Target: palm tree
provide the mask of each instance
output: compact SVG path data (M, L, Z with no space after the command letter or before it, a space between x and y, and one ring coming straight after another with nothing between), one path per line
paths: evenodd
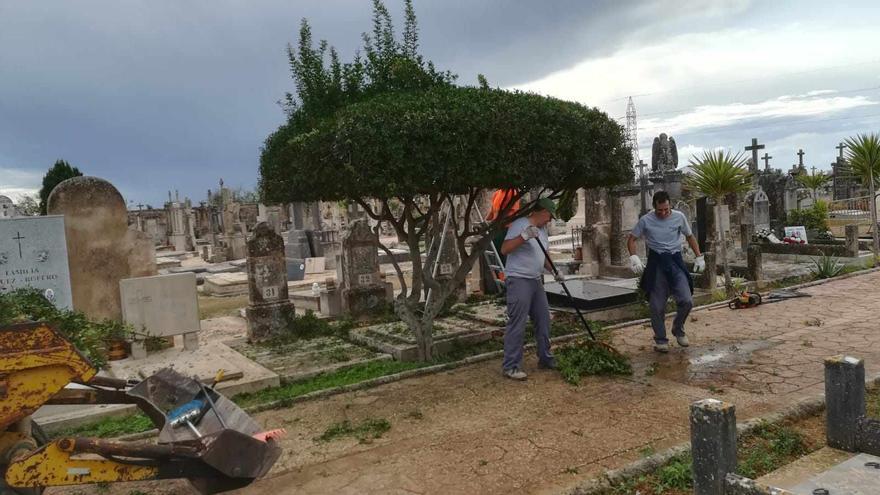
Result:
M721 225L720 216L720 206L727 195L734 193L741 193L750 189L751 185L750 181L751 175L747 168L745 157L740 153L733 155L729 152L720 151L705 151L701 157L693 157L690 161L693 173L686 178L688 186L704 195L714 199L715 207L716 225ZM720 256L723 268L725 284L728 293L732 293L732 287L725 235L724 229L718 229L719 234Z
M859 176L863 184L867 184L869 189L871 221L872 225L873 251L875 259L880 255L880 238L878 238L878 224L875 193L875 186L880 176L880 136L874 133L869 134L862 134L846 139L847 151L847 159L854 175Z
M811 190L814 204L818 203L818 189L826 184L831 177L823 172L816 172L814 170L813 174L802 173L795 176L795 179L803 186Z

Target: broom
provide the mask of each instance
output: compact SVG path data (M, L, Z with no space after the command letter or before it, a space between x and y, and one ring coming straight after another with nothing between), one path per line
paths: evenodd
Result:
M575 303L573 296L564 282L559 282L569 300L569 303L574 309L585 329L587 334L591 339L579 342L591 346L600 347L608 351L616 357L626 359L624 355L608 344L597 340L591 329L589 324ZM542 244L540 239L536 238L537 243L549 264L555 276L559 277L559 272L546 249Z

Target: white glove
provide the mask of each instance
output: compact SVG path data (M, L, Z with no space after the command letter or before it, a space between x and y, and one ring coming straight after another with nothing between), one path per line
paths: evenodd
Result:
M644 270L644 265L638 255L631 255L630 258L630 268L636 275L640 275Z
M557 272L554 276L555 281L561 283L565 281L566 279L565 275L564 275L561 273Z
M701 273L705 270L706 266L705 260L703 255L699 255L701 256L696 257L694 263L694 271L697 273Z
M537 238L539 235L539 228L534 225L529 225L524 229L520 235L523 239L523 240L527 241L533 238Z

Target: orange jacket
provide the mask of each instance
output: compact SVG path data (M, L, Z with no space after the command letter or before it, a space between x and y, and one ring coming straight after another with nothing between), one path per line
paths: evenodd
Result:
M489 213L486 218L487 221L492 221L497 218L500 213L510 202L517 195L517 191L514 189L497 189L493 195L492 200L492 206ZM510 208L507 213L509 216L515 214L520 208L520 202L518 199Z

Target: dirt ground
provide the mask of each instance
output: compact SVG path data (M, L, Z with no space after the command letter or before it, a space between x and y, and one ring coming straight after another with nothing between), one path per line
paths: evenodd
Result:
M614 345L634 359L633 377L585 379L578 388L567 384L554 372L538 371L533 354L526 357L529 380L521 383L502 379L498 360L297 405L292 408L261 413L255 417L267 428L285 427L289 434L281 441L285 452L268 477L236 493L246 494L531 493L559 493L608 469L620 467L641 457L647 449L657 451L688 440L688 407L693 401L713 396L735 404L739 421L781 409L802 398L820 395L823 390L823 358L839 353L864 358L869 376L880 371L880 334L876 330L876 309L880 303L880 273L876 272L805 289L813 296L741 311L695 311L687 328L692 344L688 349L674 347L668 355L657 355L650 350L650 330L641 325L615 330ZM325 442L316 438L345 419L356 423L365 419L386 420L392 427L379 438L363 441L350 437ZM184 493L164 484L143 493ZM99 493L130 494L121 485Z

